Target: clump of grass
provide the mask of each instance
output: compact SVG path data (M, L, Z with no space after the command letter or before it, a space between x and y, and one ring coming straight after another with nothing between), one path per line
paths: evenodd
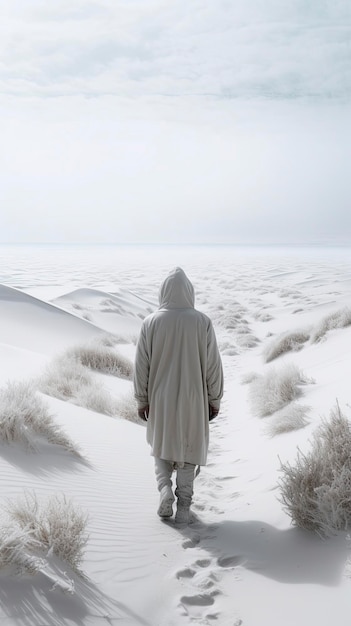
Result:
M74 357L82 365L96 371L131 380L133 375L133 364L125 357L114 350L103 345L89 345L85 346L78 346L72 349L67 354Z
M111 333L106 332L106 333L96 336L92 341L92 345L99 345L107 347L113 347L119 344L123 344L132 343L132 338L128 336Z
M26 571L34 572L41 568L47 557L52 553L62 560L69 564L76 573L82 574L81 564L88 537L86 530L87 516L82 510L64 495L60 496L56 495L50 498L45 503L39 503L35 493L26 493L22 498L14 502L8 501L6 508L8 523L2 525L0 533L0 565L14 564Z
M266 313L261 311L254 313L254 318L259 321L264 322L268 322L273 320L274 319L273 316L268 313Z
M101 385L95 383L91 386L82 386L79 390L74 398L72 398L72 403L85 408L109 416L116 416L116 402L110 393Z
M346 530L351 528L351 426L349 421L341 412L338 405L331 411L329 420L324 420L313 436L311 449L305 455L299 449L295 465L281 463L282 475L279 484L281 501L292 520L293 524L306 529L315 531L322 535L327 535L339 530Z
M311 340L314 343L319 341L325 336L328 331L339 328L343 328L351 325L351 308L346 307L339 310L324 317L317 326L312 333Z
M91 374L72 354L68 356L65 354L56 358L47 366L45 371L38 381L38 386L41 391L46 394L62 400L69 400L77 396L82 387L88 387L94 384Z
M302 395L301 386L313 380L307 379L303 372L293 364L287 364L278 370L272 367L264 374L258 376L251 382L249 392L249 397L255 414L261 417L271 415Z
M251 383L258 378L259 378L259 374L258 374L255 372L248 372L244 374L243 374L241 378L241 383L242 385L246 385Z
M95 381L88 369L81 364L77 357L71 354L65 354L58 357L49 365L44 373L38 381L39 389L46 394L64 401L69 401L79 406L111 416L115 414L115 406L110 393L104 388L102 384Z
M146 423L138 417L137 409L137 403L131 390L129 393L116 400L115 407L116 414L125 419L129 421L137 423L143 425Z
M269 421L267 428L268 433L272 436L274 436L303 428L309 424L309 421L306 416L310 409L308 406L298 404L293 402L274 414Z
M252 348L256 346L259 342L259 339L255 336L249 333L243 333L239 334L236 339L237 341L238 346L242 348Z
M28 554L29 543L32 549L36 548L39 552L40 548L40 544L33 539L29 529L21 529L9 521L2 518L0 528L0 568L4 568L8 566L12 566L20 573L24 572L32 574L36 573L44 564L43 560Z
M87 367L83 366L75 354L69 353L65 353L53 361L48 367L37 383L41 391L46 394L57 398L105 415L113 417L119 416L137 423L141 423L137 414L137 407L134 398L131 393L121 398L114 398L110 392L104 387L102 383L95 380Z
M50 443L62 446L69 451L79 455L77 446L71 441L58 424L56 424L50 412L47 404L36 392L30 383L26 382L9 382L4 388L0 390L0 440L6 443L18 442L33 450L37 448L36 442L37 436L41 437Z
M296 351L301 349L304 343L308 341L310 337L310 332L301 330L303 331L286 332L280 335L270 342L265 348L263 352L264 359L266 363L270 362L280 356L290 351Z

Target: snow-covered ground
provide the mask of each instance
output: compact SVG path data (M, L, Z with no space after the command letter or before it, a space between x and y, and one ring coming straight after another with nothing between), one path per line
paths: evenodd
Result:
M62 563L46 561L41 572L21 575L8 567L0 571L0 623L5 626L97 626L104 624L163 626L209 625L230 626L349 626L351 606L351 569L349 537L345 532L324 540L313 533L294 527L279 501L280 461L293 463L298 449L309 450L312 432L338 401L342 411L350 417L350 381L351 326L328 330L318 342L311 340L326 316L351 306L351 253L344 249L153 248L37 248L1 248L0 325L0 380L4 389L9 381L29 381L33 389L54 358L75 346L87 346L114 332L119 343L111 348L132 359L141 319L157 306L158 286L173 265L181 265L196 286L196 307L212 316L225 370L225 394L220 415L211 425L210 459L196 479L194 504L195 522L184 530L159 520L156 514L158 500L151 458L142 425L93 411L68 401L43 395L56 422L80 448L81 457L39 439L37 452L28 451L19 444L0 443L1 508L27 491L41 498L63 493L88 514L88 539L82 564L86 578L81 578ZM272 437L275 416L259 417L249 397L251 385L242 382L273 368L279 374L286 364L295 364L309 380L296 402L309 422L305 427ZM308 337L297 350L288 352L266 364L262 354L281 334L304 330ZM132 389L130 380L91 371L92 380L118 401Z

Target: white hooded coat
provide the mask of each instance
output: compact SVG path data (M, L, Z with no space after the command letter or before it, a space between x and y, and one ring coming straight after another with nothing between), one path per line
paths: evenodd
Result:
M209 436L209 403L218 410L223 392L223 377L222 366L212 322L207 316L194 308L194 288L181 268L175 268L162 284L159 295L160 308L144 320L136 350L134 382L135 397L139 408L149 406L149 415L147 425L147 440L151 447L152 454L156 457L175 462L202 465L206 464Z

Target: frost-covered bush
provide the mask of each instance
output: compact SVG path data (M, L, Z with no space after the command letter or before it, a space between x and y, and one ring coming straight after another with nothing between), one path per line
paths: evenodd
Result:
M0 521L0 568L8 566L14 566L20 573L25 572L33 574L42 566L43 561L28 554L29 544L32 550L35 548L40 551L40 544L34 540L28 528L24 530L12 524L9 519Z
M116 403L109 392L101 385L95 383L90 386L82 386L72 400L72 403L90 410L110 416L114 416L116 413Z
M267 427L268 433L272 436L285 433L303 428L310 423L306 416L310 409L308 406L298 404L293 402L274 414L271 418Z
M264 359L267 363L287 352L300 350L304 343L309 340L310 336L309 331L295 331L281 334L270 342L264 349L263 354Z
M259 376L260 375L255 372L248 372L244 374L243 374L241 378L241 383L242 385L246 385L251 383L259 377Z
M228 348L222 351L222 354L228 356L235 356L239 353L237 351L233 346L232 348Z
M268 322L273 320L274 319L272 315L271 314L260 311L254 314L254 319L255 319L262 322Z
M110 416L120 416L137 423L141 423L138 419L136 404L131 394L121 398L116 398L104 387L102 383L95 380L87 368L83 366L79 360L74 355L66 353L53 361L48 367L37 383L40 390L44 393L62 400L69 401L74 404L92 411L98 412Z
M77 396L82 387L90 386L94 384L92 377L88 370L72 355L63 355L54 359L47 367L44 373L38 380L38 388L44 393L62 400L69 400Z
M75 356L65 354L55 359L49 366L38 381L38 387L44 393L62 400L69 401L79 406L111 416L115 414L115 405L110 393L104 388L102 384L95 381L87 368L83 366Z
M36 449L36 436L40 436L50 443L62 446L71 452L78 454L78 450L74 443L69 439L60 426L56 424L50 412L47 404L36 392L29 382L9 382L4 388L0 390L0 441L8 443L15 442L21 443L32 449Z
M334 329L346 327L351 325L351 309L347 307L339 310L324 317L313 331L312 333L311 340L313 342L318 342L329 331Z
M313 436L311 451L304 454L299 449L295 465L287 463L281 465L282 476L279 483L281 495L280 499L295 525L327 535L336 530L349 529L351 524L351 426L349 421L341 412L338 406L331 411L329 421L324 420Z
M116 400L115 407L116 414L125 419L140 424L145 425L145 422L138 417L137 408L137 403L132 392L133 391Z
M229 330L233 329L237 329L239 325L248 324L247 320L242 317L246 314L246 310L239 306L233 309L233 308L229 306L222 311L218 306L216 310L210 311L213 320L215 324Z
M249 396L253 409L254 413L261 417L271 415L302 395L301 385L310 382L299 368L293 364L287 364L278 370L272 367L264 374L258 376L251 382L249 390Z
M92 317L90 313L83 313L82 316L83 319L90 322L92 321Z
M59 496L55 495L43 503L39 503L34 493L26 493L22 498L15 502L8 502L6 508L8 522L2 525L0 532L0 562L1 566L12 563L26 570L35 571L43 564L43 559L52 553L70 565L75 572L82 574L80 567L88 537L86 530L87 516L83 511L63 495Z
M106 332L105 334L98 335L90 342L94 345L98 345L108 347L113 347L119 344L123 344L132 343L132 336L126 335L121 335L113 333Z
M256 346L259 341L259 339L253 335L248 333L242 333L244 334L239 334L236 339L239 347L244 348L251 348Z
M84 366L97 371L119 377L125 378L131 380L133 375L133 365L129 359L118 353L114 350L102 345L88 345L86 346L78 346L72 349L68 353L68 355L73 357Z

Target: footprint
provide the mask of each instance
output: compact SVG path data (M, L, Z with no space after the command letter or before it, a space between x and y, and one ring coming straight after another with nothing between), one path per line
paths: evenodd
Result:
M190 596L182 596L180 600L181 603L187 606L210 606L214 604L215 600L216 599L212 596L214 595L206 594L196 594L198 595Z
M206 505L201 503L196 503L196 502L193 504L193 508L199 511L204 511L206 509Z
M210 559L198 559L195 563L194 565L202 568L208 567L210 565L211 561Z
M194 537L188 539L182 543L182 547L185 549L192 548L196 547L200 542L200 538L198 537Z
M193 508L198 511L210 511L219 515L225 513L225 511L221 509L216 506L212 506L207 503L209 502L204 503L196 502L198 503L194 503Z
M245 560L242 556L238 555L233 555L229 556L219 557L217 560L217 564L221 567L226 568L230 567L234 567L242 564Z
M222 499L222 495L217 492L212 491L208 491L207 494L211 499L216 499L214 500L221 499Z
M199 588L207 590L213 588L215 584L216 583L209 578L207 578L197 583Z
M239 497L240 497L241 493L240 495L240 492L232 492L229 496L230 499L235 499Z
M188 567L176 573L176 575L177 579L186 578L192 578L197 573L192 568Z

